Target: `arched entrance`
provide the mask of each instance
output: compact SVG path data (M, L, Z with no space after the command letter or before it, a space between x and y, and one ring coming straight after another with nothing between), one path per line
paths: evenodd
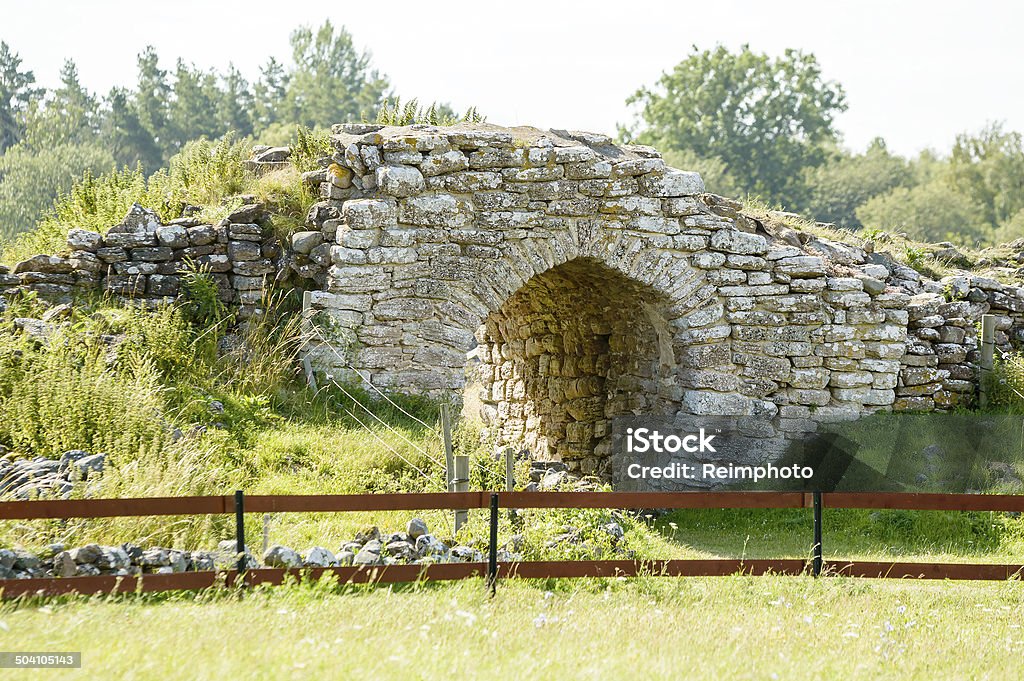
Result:
M674 414L679 408L680 391L677 386L672 336L667 319L668 301L651 287L631 279L593 258L576 258L533 277L486 318L477 333L479 363L470 378L471 389L480 389L486 419L500 446L526 447L537 460L560 460L579 473L608 476L611 450L611 418L625 414Z

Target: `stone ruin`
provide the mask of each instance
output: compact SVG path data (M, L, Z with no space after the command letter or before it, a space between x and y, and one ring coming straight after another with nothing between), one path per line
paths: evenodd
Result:
M769 419L776 432L805 432L818 422L851 419L880 410L933 411L971 404L978 384L977 325L982 314L997 314L997 345L1004 350L1024 332L1024 289L965 271L935 282L873 248L869 240L856 245L790 228L781 214L749 215L738 202L707 193L698 174L669 168L652 147L615 144L607 135L465 124L451 127L339 125L332 132L333 155L304 178L321 192L303 230L283 246L240 219L213 226L179 224L169 244L166 226L119 228L106 236L73 234L57 280L34 273L34 259L0 275L0 287L103 287L117 292L134 276L147 296L175 295L173 265L187 253L218 263L224 299L253 308L269 277L308 288L310 339L306 352L315 367L335 378L368 382L380 390L462 400L476 408L500 447L525 447L535 459L562 461L575 473L610 475L610 419L628 414L749 416ZM124 233L148 235L124 244Z

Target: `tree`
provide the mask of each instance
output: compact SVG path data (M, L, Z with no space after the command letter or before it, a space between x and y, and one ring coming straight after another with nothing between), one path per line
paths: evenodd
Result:
M170 134L168 113L171 90L167 80L167 72L159 67L159 59L153 46L149 46L137 57L139 73L137 87L134 97L134 104L137 118L163 153L165 158L170 156Z
M162 152L150 132L142 123L139 117L137 108L131 102L131 95L125 88L112 88L105 101L106 108L101 127L101 136L105 145L110 151L118 167L134 167L139 164L149 171L155 170L161 165L163 158Z
M947 179L940 177L927 183L910 187L897 187L884 194L872 198L856 210L857 219L865 226L906 232L911 238L931 242L947 241L970 246L989 243L993 236L992 225L985 220L983 207L971 197L956 190Z
M34 72L20 70L22 60L17 54L12 52L6 42L0 41L0 153L4 152L21 138L24 125L24 116L32 101L44 93L42 89L32 87L35 81Z
M163 145L165 154L178 152L188 141L202 137L213 139L222 135L225 131L220 121L218 108L222 95L217 86L216 77L212 72L199 70L193 66L189 66L179 59L177 64L173 89L173 97L168 108L168 143Z
M281 64L275 58L271 57L265 66L261 67L261 77L254 86L253 117L254 131L260 132L280 121L287 95L289 77Z
M233 64L229 64L228 71L222 78L223 88L220 92L220 97L218 103L218 117L221 129L234 132L241 136L250 136L253 132L253 97L247 81Z
M87 144L95 142L99 131L100 119L99 103L94 95L85 89L80 82L77 67L72 60L66 60L60 73L62 83L45 102L32 107L27 118L24 136L24 142L28 147L39 150L65 143Z
M791 49L777 59L753 52L745 44L737 55L722 46L706 51L696 50L669 73L664 73L654 89L640 88L626 103L640 106L637 140L667 150L689 151L701 158L720 158L728 171L749 192L789 206L798 206L803 193L802 176L804 168L818 165L826 159L826 149L836 144L838 135L834 127L834 117L846 109L844 92L839 84L823 79L815 56Z
M856 216L856 209L870 199L911 181L911 174L906 160L889 152L883 139L875 138L863 154L837 153L822 165L807 169L804 174L807 198L801 209L818 220L832 223L845 228L858 228L862 225Z
M68 191L75 180L80 178L87 168L101 172L108 170L113 166L114 160L109 151L96 142L86 143L63 143L40 149L31 149L21 144L11 147L0 158L0 241L6 240L33 227L44 212L52 206L55 198L59 193Z
M961 134L957 136L950 159L951 181L962 192L973 197L983 207L985 219L993 225L1004 223L1024 208L1024 151L1021 134L1017 132L1004 132L1001 124L993 123L987 126L977 135Z
M289 121L312 127L353 120L372 119L388 88L388 80L371 68L369 53L356 51L351 35L342 27L336 31L330 21L326 21L315 33L307 26L292 32L291 41L295 66L288 80L285 109Z

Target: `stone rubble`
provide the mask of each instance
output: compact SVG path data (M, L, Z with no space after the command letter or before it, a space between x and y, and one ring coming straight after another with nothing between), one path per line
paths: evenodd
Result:
M232 540L223 540L215 551L188 551L159 547L145 548L129 543L118 546L87 545L69 549L55 543L38 555L22 550L0 549L0 579L89 576L105 574L125 576L144 574L167 574L193 571L233 569L237 563L236 543ZM314 546L300 552L286 546L274 545L267 549L261 562L256 560L246 547L245 559L247 567L300 568L465 562L484 562L486 554L477 547L462 545L450 546L430 533L423 519L413 518L405 531L384 534L375 526L360 532L353 541L346 542L335 552L321 546ZM523 557L518 548L522 542L521 536L517 535L498 551L498 562L522 561ZM550 546L580 542L580 530L566 527ZM616 544L623 536L622 527L613 521L599 528Z
M51 301L70 301L77 295L96 290L141 303L153 304L178 298L181 288L181 276L191 263L208 270L218 285L220 298L223 302L237 306L239 319L245 319L259 309L267 286L278 274L283 249L279 241L254 222L240 221L262 219L262 208L254 205L244 206L219 224L203 224L196 218L181 218L164 225L154 211L135 204L120 224L110 228L105 235L82 229L69 230L66 255L38 255L18 263L9 271L0 271L0 294L9 296L19 291L32 291Z
M102 453L92 454L82 450L71 450L63 453L59 460L36 457L32 459L17 458L5 453L6 448L0 447L0 496L17 500L25 500L43 497L69 498L76 482L93 481L102 476L106 462L106 455Z

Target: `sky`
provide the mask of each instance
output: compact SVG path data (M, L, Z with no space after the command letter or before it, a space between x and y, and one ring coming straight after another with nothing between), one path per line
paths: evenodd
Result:
M197 0L155 2L101 0L0 0L0 35L21 57L42 85L55 86L63 59L74 58L86 87L104 93L112 86L135 83L137 54L152 43L167 69L180 57L199 66L222 69L231 61L252 80L269 57L290 58L289 34L297 25L318 25L326 19L346 27L401 96L450 102L460 111L473 104L491 123L614 133L618 124L632 120L625 99L641 85L651 85L696 47L703 49L722 44L734 50L747 43L753 50L777 56L790 47L816 54L824 76L844 85L849 109L836 120L846 146L860 151L876 136L883 136L892 150L908 156L926 148L948 150L957 132L976 131L990 121L1003 121L1009 129L1024 130L1024 44L1018 33L1024 17L1024 3L977 0L971 3L863 0L859 2L704 0L700 2L537 2L532 0L498 3L454 1L426 3L401 0L311 3Z

